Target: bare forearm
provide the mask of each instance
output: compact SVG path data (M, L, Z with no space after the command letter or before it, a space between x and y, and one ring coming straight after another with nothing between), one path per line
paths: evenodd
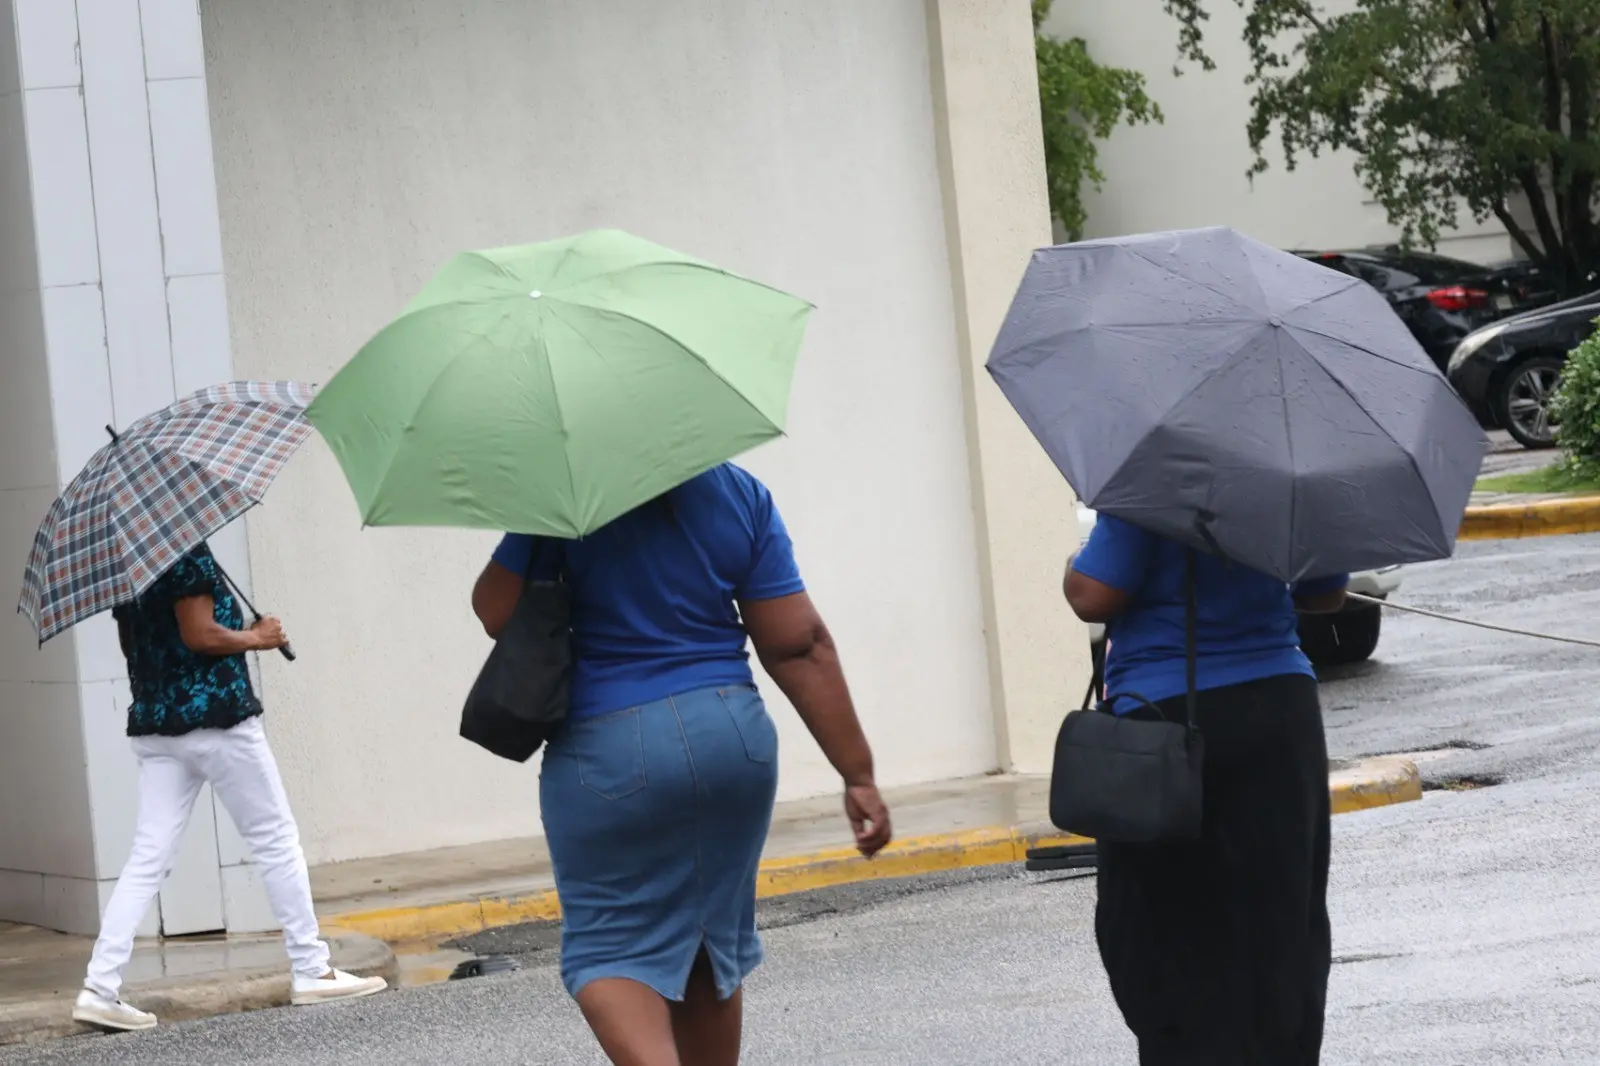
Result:
M848 786L874 784L874 770L871 750L859 723L836 650L829 638L815 643L805 654L762 658L763 666L791 703L831 764Z
M192 639L185 637L185 643L194 653L215 657L223 657L262 649L259 635L250 630L234 630L221 625L214 625Z

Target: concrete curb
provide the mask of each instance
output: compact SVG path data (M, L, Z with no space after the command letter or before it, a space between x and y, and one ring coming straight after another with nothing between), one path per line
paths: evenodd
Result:
M864 860L850 847L764 860L758 874L757 895L765 898L860 882L905 877L964 868L1021 862L1030 848L1088 842L1043 822L1009 827L1000 826L913 837L897 841L873 860ZM450 939L504 926L559 919L559 903L554 889L539 889L523 894L487 896L451 902L327 915L326 924L394 943ZM1421 775L1414 764L1402 758L1387 757L1353 762L1331 762L1329 783L1332 812L1340 814L1422 799Z
M1539 501L1531 503L1473 507L1467 508L1458 535L1458 540L1490 540L1600 532L1600 495Z
M290 981L286 968L277 966L195 974L127 985L122 992L125 1000L156 1014L162 1025L220 1015L290 1005ZM72 1020L71 1013L77 990L55 992L45 998L0 1003L0 1045L31 1044L100 1031ZM382 976L393 987L398 987L400 974L396 955L388 943L360 934L325 934L333 951L332 965L360 976Z

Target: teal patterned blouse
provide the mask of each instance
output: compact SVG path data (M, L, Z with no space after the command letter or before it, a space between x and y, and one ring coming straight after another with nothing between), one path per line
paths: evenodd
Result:
M209 594L214 601L214 619L226 628L243 629L243 616L235 597L227 586L208 547L204 543L170 569L133 602L114 608L121 645L128 666L133 699L128 718L128 734L178 736L200 729L227 729L263 712L251 685L244 653L216 658L191 651L181 638L174 606L181 599Z

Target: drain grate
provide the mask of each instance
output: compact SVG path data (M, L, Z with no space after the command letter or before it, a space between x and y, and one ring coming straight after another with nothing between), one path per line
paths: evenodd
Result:
M475 977L514 972L520 969L520 964L512 957L501 955L492 955L465 960L457 965L449 976L449 980L457 980Z
M1097 869L1097 846L1092 843L1033 848L1026 852L1026 870L1036 872L1072 869Z

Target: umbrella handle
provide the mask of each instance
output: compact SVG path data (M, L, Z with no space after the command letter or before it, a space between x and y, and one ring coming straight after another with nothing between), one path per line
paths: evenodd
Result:
M291 662L295 661L297 657L290 644L286 643L279 648L280 653L286 660Z

